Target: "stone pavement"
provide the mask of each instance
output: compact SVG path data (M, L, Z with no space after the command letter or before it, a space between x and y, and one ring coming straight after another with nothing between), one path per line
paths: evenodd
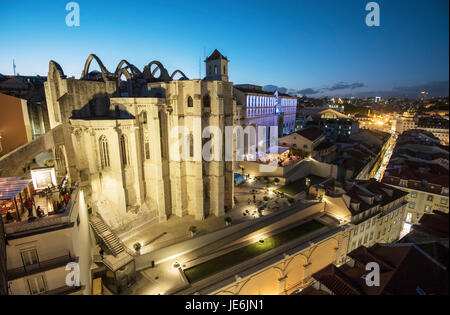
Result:
M235 188L235 196L238 201L234 208L221 217L216 217L212 215L201 221L194 220L194 216L177 217L172 215L166 222L159 223L155 221L143 226L132 233L118 235L128 248L133 249L133 244L139 241L144 248L145 246L145 251L152 251L178 243L192 238L188 228L191 226L196 226L198 231L196 236L201 236L226 228L225 217L232 217L232 225L255 219L252 214L256 212L257 206L253 202L253 195L249 193L254 189L256 190L256 198L257 202L262 202L265 195L270 196L264 192L264 188L265 184L257 181L250 183L245 183ZM288 206L287 198L275 198L269 201L269 207L279 207L279 210L275 209L268 209L263 212L264 216L277 211L281 211ZM249 215L244 216L243 213L248 209ZM247 202L250 198L250 204ZM274 202L278 199L278 203Z

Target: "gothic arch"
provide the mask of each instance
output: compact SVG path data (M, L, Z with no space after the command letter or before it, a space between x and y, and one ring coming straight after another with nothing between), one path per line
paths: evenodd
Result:
M176 70L172 73L170 77L171 79L172 80L173 80L176 74L180 74L181 76L179 80L189 80L185 74L180 70L176 69L178 70Z
M186 100L186 103L187 107L191 108L194 107L193 98L190 96L188 96Z
M169 76L168 72L164 67L159 61L154 60L144 67L144 78L148 80L149 81L157 82L162 81L170 81L171 77ZM159 77L154 77L154 76L159 69L160 73ZM154 64L156 67L152 72L151 68Z
M110 160L109 143L106 136L104 135L103 135L99 138L100 160L102 169L103 168L111 167L110 166Z
M66 158L65 150L64 145L60 145L55 148L55 162L56 174L58 177L62 177L66 175L68 172Z
M50 73L54 73L56 72L59 76L61 78L65 77L64 72L61 66L56 62L52 60L49 63L49 71Z
M95 60L99 66L102 74L103 80L110 80L113 75L109 72L103 64L101 60L94 54L92 54L87 58L81 77L82 79L86 78L86 77L89 73L90 64L94 58Z
M123 69L127 69L128 70L127 72L131 70L131 71L130 75L134 77L136 76L140 76L142 73L139 69L132 64L131 64L126 60L121 60L116 68L115 74L118 75L120 75L123 71ZM122 65L126 65L125 67Z

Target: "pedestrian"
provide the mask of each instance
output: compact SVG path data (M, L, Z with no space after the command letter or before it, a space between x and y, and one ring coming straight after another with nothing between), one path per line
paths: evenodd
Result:
M28 198L25 203L26 205L26 207L28 211L29 217L33 216L32 207L33 207L33 203L31 199L29 198Z
M68 201L69 203L70 197L70 196L68 192L66 192L64 196L64 200L67 206Z

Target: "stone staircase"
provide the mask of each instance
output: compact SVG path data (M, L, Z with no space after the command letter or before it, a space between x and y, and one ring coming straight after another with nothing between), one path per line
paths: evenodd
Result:
M97 236L98 236L111 252L113 256L117 256L121 253L125 251L125 249L123 245L118 238L109 228L102 219L95 215L91 215L89 219L90 220L90 224L94 231Z

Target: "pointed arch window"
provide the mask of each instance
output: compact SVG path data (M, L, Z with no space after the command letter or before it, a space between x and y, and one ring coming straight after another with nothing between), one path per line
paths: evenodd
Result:
M187 100L187 107L194 107L193 102L193 100L191 96L189 96Z
M120 140L120 147L121 151L122 163L124 166L128 165L128 158L127 149L128 149L126 136L125 135L121 135Z
M101 164L102 168L105 168L110 167L109 149L109 145L106 136L101 136L99 142L100 146Z

